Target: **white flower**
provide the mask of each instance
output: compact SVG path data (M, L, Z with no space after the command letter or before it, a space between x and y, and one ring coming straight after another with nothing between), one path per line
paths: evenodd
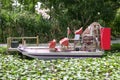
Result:
M44 19L49 19L50 17L50 15L46 13L51 11L48 9L43 8L45 9L41 9L41 4L43 3L38 2L36 6L35 4L35 9L39 15L40 13Z

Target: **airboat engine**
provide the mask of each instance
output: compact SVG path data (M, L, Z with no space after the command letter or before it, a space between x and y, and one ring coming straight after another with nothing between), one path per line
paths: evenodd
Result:
M110 45L111 45L110 41L110 37L111 29L109 28L103 28L99 23L95 22L91 23L93 24L89 24L91 25L83 32L82 37L82 43L81 50L85 51L89 51L104 50L110 50Z

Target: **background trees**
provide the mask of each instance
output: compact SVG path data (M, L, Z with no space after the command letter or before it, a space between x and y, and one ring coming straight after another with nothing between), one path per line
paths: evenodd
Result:
M37 34L39 34L41 40L39 41L44 42L46 42L54 38L58 39L58 40L65 36L66 36L66 30L69 26L72 31L81 27L84 27L84 29L90 24L95 21L99 22L102 26L107 27L111 27L113 31L113 35L118 35L120 34L119 30L120 32L119 24L120 20L119 16L120 2L119 0L87 0L89 1L83 0L0 0L0 35L1 37L0 42L6 42L6 38L10 36L34 36ZM44 16L46 15L41 13L43 12L37 12L35 6L36 6L39 1L41 4L40 9L47 9L50 11L46 12L46 13L50 15L50 18L46 19L42 16ZM13 4L14 2L14 6Z

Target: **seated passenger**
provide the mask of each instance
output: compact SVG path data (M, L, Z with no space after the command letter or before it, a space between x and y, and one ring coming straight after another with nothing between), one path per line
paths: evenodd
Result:
M61 45L61 49L64 50L68 49L69 43L69 39L68 38L64 38L59 41L59 42Z
M56 51L56 47L55 49L56 44L56 40L54 38L53 40L49 42L49 47L50 51Z

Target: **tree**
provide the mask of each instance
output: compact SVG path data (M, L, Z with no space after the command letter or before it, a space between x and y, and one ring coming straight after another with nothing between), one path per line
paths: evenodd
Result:
M72 22L73 20L77 20L79 21L78 25L81 26L85 27L86 26L93 22L93 21L97 21L102 20L107 24L114 19L114 15L117 8L118 8L118 4L115 3L118 3L118 0L105 0L107 1L101 0L88 0L90 1L82 0L64 0L66 1L62 0L40 0L49 8L53 7L52 8L54 9L52 10L54 14L50 17L53 17L57 19L58 20L62 18L64 19L65 16L69 17L67 18L68 20L66 21Z
M115 30L111 33L113 33L115 37L116 36L120 35L120 7L117 11L117 12L114 19L112 23L112 30Z

